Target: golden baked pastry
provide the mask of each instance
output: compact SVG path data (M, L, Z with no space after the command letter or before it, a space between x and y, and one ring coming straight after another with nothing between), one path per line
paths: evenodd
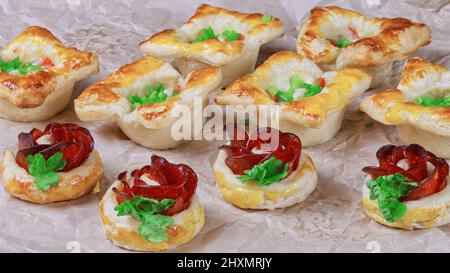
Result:
M386 145L378 150L377 155L379 166L373 167L366 167L362 170L369 174L365 181L362 191L363 204L366 215L379 223L387 226L410 230L430 228L448 224L450 220L449 208L450 204L449 166L445 159L437 157L416 144L398 146Z
M234 205L246 209L270 209L285 208L304 201L314 190L317 184L317 174L314 164L309 156L303 153L300 140L296 135L289 133L281 133L269 127L271 132L276 134L271 138L279 138L278 144L273 149L256 151L263 142L261 137L253 138L246 135L246 140L232 140L229 144L222 147L219 153L213 168L214 177L224 199ZM260 128L257 134L261 134L267 128Z
M16 155L9 149L5 148L0 168L4 186L7 192L16 197L34 203L43 204L74 199L87 194L92 191L96 192L103 173L103 167L100 155L94 148L94 142L88 130L75 124L66 124L50 123L44 131L35 128L29 133L19 133L19 150Z
M194 171L186 165L170 163L162 157L152 155L151 165L135 170L127 178L127 172L121 173L102 199L99 206L99 210L105 234L115 245L131 250L144 251L158 251L172 249L188 242L200 231L204 224L205 219L204 210L195 192L197 184L197 177Z
M261 45L281 36L284 31L284 25L278 18L257 13L251 14L236 12L203 4L198 7L194 15L178 29L168 29L154 35L140 44L140 48L151 55L164 58L174 58L173 65L184 74L210 65L222 68L223 76L221 86L226 86L243 75L254 70L259 51Z
M394 61L403 59L414 53L417 49L431 43L431 29L424 24L416 23L404 18L368 18L359 13L339 7L330 6L328 7L317 7L312 10L302 25L298 36L297 51L304 56L312 60L325 71L351 67L362 69L373 77L371 87L376 87L382 84L391 73L392 65Z
M221 78L221 69L216 67L207 67L191 72L185 77L179 74L171 65L151 56L146 56L121 68L104 79L86 89L75 101L75 110L79 118L84 121L115 120L124 133L133 141L143 146L155 149L164 149L173 148L187 140L174 137L171 132L172 126L178 119L172 112L176 111L178 106L187 106L192 110L196 97L201 104L205 105L207 101L207 95L219 85ZM203 120L202 116L197 116L189 120L192 127L194 120ZM202 114L195 111L195 115ZM192 135L196 132L191 129ZM192 139L191 135L186 137Z
M214 99L216 103L222 105L268 105L280 107L280 130L294 133L300 137L304 146L311 146L326 142L336 134L342 123L346 106L369 87L371 77L365 73L355 68L347 68L336 71L322 72L320 68L310 60L294 52L282 51L271 56L251 74L246 75L229 86ZM269 118L260 113L260 118Z
M73 90L74 84L78 81L86 78L99 71L99 65L97 57L94 53L80 51L74 48L67 48L46 29L37 26L33 26L28 28L0 52L0 117L10 120L24 122L46 120L52 117L62 110L67 106Z
M365 112L374 119L384 124L391 125L396 125L401 139L405 143L417 143L439 156L446 158L450 158L450 73L447 68L434 64L418 57L407 60L402 73L400 82L397 89L389 89L371 96L365 97L360 104L360 109Z

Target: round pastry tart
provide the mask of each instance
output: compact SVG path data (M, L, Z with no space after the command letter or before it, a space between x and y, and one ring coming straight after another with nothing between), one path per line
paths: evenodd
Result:
M283 133L271 128L260 128L254 133L250 135L244 131L242 139L236 132L229 144L222 146L213 168L215 179L224 199L236 206L246 209L270 209L285 208L304 201L315 189L317 182L317 173L313 162L309 156L301 152L302 147L300 139L292 133Z
M206 105L207 97L219 84L221 80L221 69L216 67L207 67L191 72L185 78L169 64L150 56L146 56L121 68L103 80L87 88L75 101L75 110L79 118L84 121L92 121L114 119L124 133L132 140L140 145L154 149L166 149L175 147L184 142L193 139L198 133L194 127L194 121L204 121L201 111L193 111L194 105ZM190 130L184 130L190 135L174 135L172 126L180 118L179 113L188 110L194 115L187 120Z
M196 173L188 166L184 164L174 164L159 156L153 155L151 159L151 164L132 171L129 176L126 172L121 173L104 196L99 205L99 210L105 234L114 244L127 249L141 251L158 251L172 249L188 242L198 233L203 226L205 219L204 210L195 192L198 180Z
M362 170L369 174L363 187L363 205L368 216L383 225L404 229L420 229L446 225L450 220L449 208L450 204L450 189L447 185L450 181L449 166L445 159L438 157L416 144L402 146L386 145L377 150L378 167L366 167Z
M99 154L94 148L94 141L88 130L75 124L68 123L64 124L51 123L42 131L35 128L28 133L19 133L18 151L15 156L10 149L6 148L3 153L3 158L0 168L5 188L11 195L30 202L42 204L75 199L93 191L97 191L103 172L102 162Z
M381 85L391 73L393 62L407 57L412 54L419 48L431 43L431 29L424 24L415 23L403 18L366 18L360 13L334 6L328 7L317 7L313 9L303 23L298 36L297 51L304 56L314 61L325 71L338 69L346 67L353 67L362 69L373 77L371 87L376 87Z
M410 58L406 63L397 89L389 89L371 96L365 97L360 104L360 109L365 112L374 119L388 125L396 125L401 139L406 144L413 143L417 143L439 156L446 158L450 158L450 73L447 68L436 64L432 64L421 58Z
M99 71L98 57L92 53L80 51L74 48L67 48L46 29L35 26L28 28L18 36L6 47L0 53L0 117L10 120L24 122L47 120L55 115L66 107L71 96L75 82L86 78Z
M333 137L340 128L343 120L346 106L369 87L371 78L366 73L354 68L349 68L323 73L321 69L310 60L294 52L282 51L271 56L251 74L246 75L229 86L214 99L216 103L222 105L235 105L235 112L246 110L250 115L257 116L263 120L271 119L265 111L259 111L258 107L249 108L240 106L263 105L275 106L279 111L279 126L282 131L294 133L300 137L305 147L324 143Z
M228 10L204 4L198 7L194 15L178 29L168 29L154 35L139 45L142 50L156 57L174 58L173 65L184 74L209 65L221 67L223 72L223 78L221 86L226 86L243 75L254 70L259 51L261 45L281 36L284 31L284 25L278 18L257 13L249 14Z

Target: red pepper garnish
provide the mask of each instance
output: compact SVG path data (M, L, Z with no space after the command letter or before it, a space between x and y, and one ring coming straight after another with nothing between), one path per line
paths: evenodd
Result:
M359 39L359 36L356 30L351 26L349 27L349 31L351 35L352 40L356 40Z
M225 150L228 156L225 161L226 165L237 175L243 175L245 170L251 170L255 165L259 164L273 156L284 164L289 163L288 174L289 175L297 169L301 153L302 145L300 139L294 134L281 132L273 128L259 128L254 134L250 136L243 130L235 126L234 135L229 145L224 145L220 148ZM260 149L263 144L265 144L270 147L263 152L254 153L254 149ZM239 134L245 138L239 140ZM277 143L277 146L271 145L273 143Z
M45 129L44 131L34 128L28 133L23 132L18 135L19 141L18 145L19 149L16 155L16 161L18 165L27 170L28 170L28 165L26 161L26 156L38 153L43 154L45 158L48 158L56 152L63 152L63 157L66 161L66 167L61 171L65 172L80 166L88 157L94 146L94 141L91 135L87 129L71 123L62 124L56 123L50 123ZM50 144L39 144L35 141L45 135L50 135Z
M317 84L322 88L325 88L326 86L326 82L324 78L322 77L321 77L317 80Z
M42 66L46 68L50 68L54 66L54 64L52 60L48 57L45 57L41 59L40 64Z
M407 192L408 194L398 200L405 201L417 200L441 191L447 185L446 181L449 171L449 166L445 159L437 157L432 153L427 151L419 145L415 144L398 146L390 145L386 145L380 148L377 152L377 158L379 162L379 167L364 167L363 171L371 175L373 179L382 176L399 173L408 178L409 182L417 182L419 186ZM408 166L408 169L401 168L397 164L400 160L404 160ZM427 162L434 166L434 170L429 176L427 168Z
M192 197L195 192L198 180L196 173L188 166L184 164L174 164L159 156L153 155L151 158L151 164L132 171L128 180L126 171L119 174L118 178L123 184L122 189L112 188L116 195L116 199L119 204L127 200L133 200L135 195L147 198L158 200L169 198L174 199L175 203L170 209L161 214L170 216L178 213L188 208ZM149 185L144 181L139 178L144 175L160 184L158 185Z

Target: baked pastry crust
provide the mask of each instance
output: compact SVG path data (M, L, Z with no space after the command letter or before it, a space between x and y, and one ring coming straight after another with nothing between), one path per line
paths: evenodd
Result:
M44 58L49 58L55 64L51 68L24 75L16 75L0 72L0 116L6 119L25 122L47 120L66 107L69 101L75 82L86 78L99 71L98 57L93 53L80 51L74 48L67 48L47 29L36 26L28 28L18 36L0 52L3 59L11 60L18 56L23 61L29 63L36 62Z
M215 163L213 168L216 184L220 190L224 199L234 205L246 209L270 209L285 208L294 205L303 201L313 192L317 184L318 176L313 162L309 156L302 154L298 168L286 178L276 183L266 186L258 186L254 183L249 182L243 183L237 179L237 176L225 165L225 160L227 156L225 151L221 150Z
M168 29L154 35L144 42L140 43L140 48L151 55L163 58L175 58L174 65L184 74L200 67L207 65L222 67L224 75L222 85L223 87L245 74L250 72L254 69L260 46L282 35L284 31L284 25L278 18L272 17L270 22L263 22L263 14L255 13L251 14L228 10L204 4L198 7L194 15L178 29ZM196 43L190 43L198 34L202 29L207 27L211 27L218 32L231 27L242 35L236 40L229 42L222 42L217 39L211 39Z
M354 67L363 69L374 77L371 87L379 86L391 72L392 62L406 58L419 48L431 43L431 29L424 24L416 23L404 18L368 18L357 12L333 6L327 7L317 7L310 11L309 15L302 24L297 43L297 51L304 56L312 60L325 70L334 70L335 68ZM355 40L352 44L340 49L332 40L347 35L354 36Z
M450 222L450 216L449 212L450 202L450 187L448 186L450 182L450 177L447 177L447 185L443 190L439 192L415 201L406 201L407 210L404 216L394 222L390 222L386 221L378 206L377 200L370 200L370 190L364 185L362 190L363 192L363 204L366 214L375 221L386 226L409 230L430 228L445 225ZM370 174L367 179L371 179Z
M332 138L340 128L343 118L345 107L370 86L370 76L356 68L346 68L341 70L323 73L321 69L310 60L293 52L283 51L275 54L270 57L252 73L241 78L229 86L214 99L216 103L222 105L265 105L278 106L280 111L280 131L296 133L302 140L303 146L310 146L320 144ZM289 83L289 78L297 74L305 81L313 81L322 76L325 80L326 84L321 93L310 97L300 99L287 103L277 103L266 91L271 85L282 86Z
M184 105L192 108L196 97L201 98L202 105L206 104L207 95L217 87L221 79L221 69L216 67L208 67L189 73L185 79L169 64L150 56L146 56L121 68L104 79L86 89L75 101L75 110L79 118L84 121L115 120L120 127L130 139L143 146L155 149L165 149L174 147L184 142L171 137L171 125L178 119L171 115L177 105ZM133 110L127 97L137 92L144 92L146 84L153 85L161 82L167 87L175 88L179 83L182 88L179 95L170 97L164 102L143 105Z
M3 159L0 166L0 169L4 186L7 192L16 197L33 203L44 204L75 199L85 195L91 192L97 192L100 181L103 174L103 167L100 155L97 150L93 150L83 164L67 172L58 172L59 176L59 184L56 186L52 186L49 190L45 191L37 189L34 183L34 177L16 163L15 157L13 153L10 149L6 148L3 153Z
M100 203L99 207L99 211L106 237L112 241L116 245L130 250L143 251L161 251L175 248L190 241L203 227L205 220L204 210L195 193L192 197L191 202L189 207L181 212L172 216L175 222L174 224L166 229L168 233L168 240L157 243L150 242L138 233L138 227L140 222L131 216L117 216L114 207L118 205L112 189L113 187L120 188L122 184L117 179L105 194Z
M391 125L397 125L401 136L404 142L411 143L417 143L441 157L450 158L450 107L426 107L410 101L424 95L437 96L448 95L450 88L450 73L447 68L439 65L433 64L421 58L416 57L407 60L397 89L389 89L371 96L365 97L361 102L360 109L365 112L374 119L384 124Z

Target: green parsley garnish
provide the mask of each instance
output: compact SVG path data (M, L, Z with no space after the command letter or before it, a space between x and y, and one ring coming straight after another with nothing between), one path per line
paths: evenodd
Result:
M436 98L424 96L425 97L421 97L414 100L414 103L427 107L450 107L450 97L440 98Z
M46 160L44 156L40 153L33 155L29 155L26 157L26 161L28 164L28 169L31 176L35 177L34 182L39 190L48 190L52 186L57 186L59 182L59 176L57 171L64 169L66 165L66 160L62 158L63 154L62 152L57 152Z
M174 221L172 217L161 215L159 213L166 211L175 204L173 199L163 199L159 201L152 199L139 196L134 196L134 199L125 201L115 207L114 210L117 211L117 216L124 216L129 215L144 222L138 227L139 234L144 237L150 242L157 243L168 240L168 234L166 230L166 227L173 225Z
M42 67L38 65L34 65L30 63L21 63L19 57L16 57L16 58L10 61L4 61L4 60L0 58L0 70L5 73L10 73L17 70L20 75L24 75L32 72L42 70Z
M268 23L272 21L272 16L265 14L264 14L261 19L263 21L261 22Z
M288 90L286 91L281 90L274 86L270 86L267 90L267 92L273 96L276 96L280 101L291 102L294 100L293 96L296 89L304 88L306 91L302 97L304 98L307 97L313 96L320 93L322 91L322 87L320 85L316 84L309 84L302 81L298 76L294 76L290 78L290 86Z
M378 205L380 210L383 214L385 219L389 222L393 222L397 219L401 218L406 213L407 209L406 205L402 202L397 199L404 196L413 188L418 186L418 183L412 182L407 182L408 179L402 174L391 174L393 175L380 176L375 180L371 180L367 181L366 185L370 190L370 200L378 200Z
M339 48L343 48L353 43L351 40L345 39L336 39L334 40L336 44L337 44Z
M270 158L259 164L254 166L251 170L244 171L245 175L240 176L236 177L242 182L245 182L253 180L256 180L258 186L263 186L271 184L276 182L286 177L288 173L289 163L283 165L281 160L279 160L272 156Z
M205 28L200 31L200 34L196 39L192 40L192 43L196 43L211 39L213 39L221 37L225 38L226 41L229 42L237 40L239 36L239 33L230 28L229 28L225 30L220 34L216 35L211 27L207 27L209 28Z
M373 127L374 123L371 119L370 121L369 121L364 124L365 128L369 128Z
M145 85L146 91L147 89L148 94L147 96L133 95L129 96L129 101L131 102L132 106L131 105L132 109L133 110L140 106L153 103L164 102L169 96L164 92L165 90L164 86L162 83L158 83L155 88L150 87L149 85ZM176 96L180 92L176 91L174 92L173 92L172 96Z

